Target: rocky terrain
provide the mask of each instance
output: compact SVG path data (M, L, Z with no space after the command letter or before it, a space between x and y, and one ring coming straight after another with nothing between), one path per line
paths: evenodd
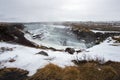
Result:
M93 25L93 23L89 25L90 24L79 24L71 23L70 25L69 23L70 28L69 28L72 33L73 31L74 36L75 34L76 36L78 40L78 41L82 41L84 40L87 45L87 43L90 44L88 43L94 44L92 45L98 44L106 39L106 38L114 36L119 36L120 34L120 27L111 27L114 25L107 24L99 25L101 24L95 25L95 22ZM20 23L1 23L0 26L0 39L1 41L5 41L9 42L18 43L24 45L33 47L37 47L38 45L33 42L28 40L24 37L26 33L29 33L29 31L25 31L24 28L27 27ZM100 30L104 30L102 29L106 28L105 30L109 31L113 30L112 31L116 30L114 31L119 31L117 32L110 33L108 32L109 33L104 33L96 32L96 33L92 31L91 31L94 27L94 30L99 28ZM34 35L33 38L34 39L43 37L42 36L42 34L36 34L38 35ZM61 44L65 45L66 43L65 41L61 43ZM44 45L41 47L45 47ZM111 30L108 29L112 28L111 29ZM71 37L73 36L72 34ZM65 24L67 25L69 24ZM63 38L62 40L64 40Z
M24 37L24 33L23 30L25 26L22 24L20 24L16 23L18 24L14 23L1 23L0 26L0 41L10 42L15 43L19 43L19 44L28 46L35 47L35 45Z
M120 78L120 58L119 60L120 54L119 55L120 50L120 28L118 23L95 23L91 22L83 23L74 23L70 22L68 23L15 23L0 23L0 80L119 80Z

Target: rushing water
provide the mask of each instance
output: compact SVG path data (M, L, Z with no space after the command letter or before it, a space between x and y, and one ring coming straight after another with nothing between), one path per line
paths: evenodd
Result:
M36 35L40 35L40 36L39 38L35 38L35 40L39 40L39 41L42 45L44 44L48 45L52 47L55 47L56 45L62 47L66 47L81 48L86 48L86 47L85 43L78 40L75 34L74 35L70 29L70 27L61 25L57 25L45 24L25 24L26 28L26 30L27 30L31 33L33 37Z

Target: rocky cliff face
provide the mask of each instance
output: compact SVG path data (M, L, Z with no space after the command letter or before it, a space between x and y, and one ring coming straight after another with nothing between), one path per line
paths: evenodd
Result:
M88 28L84 28L76 29L72 28L73 33L76 34L78 39L80 40L84 40L86 44L88 43L92 43L94 46L94 44L98 44L103 41L107 38L109 37L116 36L120 35L120 33L104 33L96 32L98 33L93 32L89 29Z
M24 37L24 33L23 30L25 26L22 24L20 24L16 23L18 24L8 23L1 23L0 26L0 41L4 41L8 42L17 43L28 46L33 47L35 47L35 45Z

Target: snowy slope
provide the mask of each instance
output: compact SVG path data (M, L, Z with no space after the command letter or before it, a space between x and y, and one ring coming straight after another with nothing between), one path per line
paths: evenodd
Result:
M92 47L88 49L80 54L79 55L79 56L83 55L87 55L89 57L96 58L97 57L102 59L103 57L105 60L106 61L110 60L115 61L120 61L120 43L115 43L115 40L111 40L113 39L110 37L102 43L98 45Z
M60 52L56 51L56 52L48 50L44 50L38 49L33 48L19 45L6 43L4 42L0 42L0 47L6 47L13 48L13 51L10 51L0 52L0 62L2 66L1 65L1 69L3 67L15 67L27 70L30 72L29 75L29 76L34 74L35 73L37 69L41 68L50 63L56 64L57 65L61 67L69 66L73 66L74 64L70 61L75 59L78 58L82 58L84 54L89 57L89 56L93 58L97 56L98 57L103 58L107 61L108 60L116 61L120 61L120 43L114 43L115 41L110 38L109 38L102 43L91 48L87 49L84 51L78 54L74 53L76 54L71 55L66 52ZM35 54L41 51L44 51L48 53L49 56L44 56L39 54L37 55ZM13 62L9 62L10 59L14 59L17 61ZM117 45L115 46L112 45Z
M47 50L44 52L47 52L49 56L48 57L38 54L39 55L34 55L42 50L41 49L37 49L29 47L19 45L11 44L3 42L0 42L0 47L6 47L13 48L13 51L7 51L3 53L0 53L0 61L2 65L1 68L4 67L15 67L23 69L30 71L30 74L28 75L33 75L36 71L38 69L43 67L47 64L52 63L56 64L62 67L67 66L74 65L71 61L74 57L74 56L64 52L55 52ZM11 62L8 61L11 59L15 59L16 61L11 63ZM43 49L42 51L44 51Z

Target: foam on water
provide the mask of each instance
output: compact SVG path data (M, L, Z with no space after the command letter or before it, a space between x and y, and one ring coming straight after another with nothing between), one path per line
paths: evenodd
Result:
M77 39L76 35L72 33L72 32L68 26L58 25L50 25L46 24L48 25L42 24L28 24L26 25L25 25L27 30L31 33L32 33L33 36L38 34L42 34L40 40L38 37L37 42L39 39L39 44L45 45L46 47L46 45L50 47L55 47L55 49L57 45L57 49L59 47L66 47L81 48L86 48L85 44Z

